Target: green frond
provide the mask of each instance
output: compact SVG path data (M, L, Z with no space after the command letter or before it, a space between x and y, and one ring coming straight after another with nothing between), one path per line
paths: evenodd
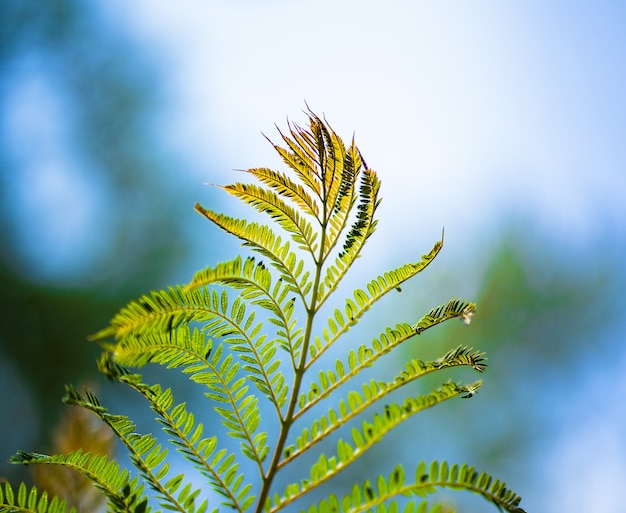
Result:
M45 491L40 493L35 486L29 489L25 483L20 483L17 489L17 494L8 482L0 483L0 513L67 513L68 509L65 501L60 499L56 496L50 499ZM76 509L72 507L68 513L76 513ZM138 509L136 513L141 513Z
M165 365L169 368L177 368L189 366L198 362L207 360L210 355L219 358L223 351L221 346L216 347L211 339L207 339L205 335L196 328L192 333L186 325L169 333L151 332L146 333L139 337L127 337L114 345L110 346L110 351L116 363L126 366L140 368L149 363L155 363Z
M21 464L44 464L61 466L75 470L93 482L96 487L105 495L109 503L109 507L114 511L149 511L142 485L135 480L130 480L128 471L120 469L119 465L114 461L109 461L106 456L84 453L80 450L66 455L55 455L51 456L29 452L20 451L8 460L12 463Z
M356 145L353 137L350 145L344 153L343 171L341 177L341 184L333 213L338 213L342 211L351 211L356 197L355 191L357 182L362 171L367 167Z
M355 187L355 181L360 174L361 181L356 219L344 240L343 247L336 260L335 265L327 266L326 277L322 286L331 287L327 295L335 288L329 282L334 275L334 286L343 277L343 273L338 273L337 270L346 271L358 257L367 239L372 235L376 228L377 222L374 218L375 212L381 201L378 197L380 183L375 172L367 167L353 141L346 155L345 169L348 170L352 181L345 184L340 199L341 204L337 207L329 221L329 228L324 249L324 260L328 256L339 240L340 235L346 227L348 216L352 209L356 200ZM361 167L365 168L361 174Z
M91 337L92 340L99 340L113 336L119 340L154 332L169 333L180 325L192 322L205 322L213 319L220 314L219 308L224 299L217 296L217 292L205 288L189 289L181 286L177 286L145 295L122 308L112 319L109 327L102 330Z
M424 462L420 462L417 468L415 482L407 481L402 465L397 465L388 477L379 475L373 483L367 479L362 485L354 485L351 491L340 500L336 495L332 494L307 510L307 513L319 513L332 511L339 513L345 512L355 513L367 511L400 511L393 506L396 497L416 495L423 497L431 494L442 488L463 489L481 495L500 509L512 513L526 513L519 506L520 498L506 487L505 483L493 479L485 473L479 474L471 467L464 465L450 465L445 461L441 463L434 461L427 467ZM427 503L423 501L417 507L411 500L405 507L404 512L427 513ZM438 510L434 508L429 511L433 513ZM276 511L273 507L270 511Z
M367 239L374 233L377 223L374 218L375 212L379 205L381 200L378 196L380 188L380 182L376 173L370 169L365 169L361 177L361 181L359 193L359 203L357 206L357 218L347 235L341 252L339 257L348 256L348 264L351 264L358 256Z
M375 172L370 169L365 169L363 173L358 168L354 173L355 179L358 174L361 174L361 184L356 219L344 239L343 246L335 262L335 267L346 271L358 257L366 241L375 230L377 222L374 218L374 213L380 202L378 198L379 182ZM324 246L324 262L340 240L340 236L345 230L351 212L356 201L355 184L351 183L346 192L340 196L339 203L329 220L329 227ZM357 148L353 146L348 154L350 160L346 164L346 170L352 169L352 153L356 154L360 164L361 160ZM329 271L333 271L333 265L327 267L326 279L323 283L322 287L329 285L327 281L330 276ZM343 275L336 275L337 283Z
M211 341L205 341L205 336L196 329L192 334L186 326L180 328L171 334L147 333L140 338L129 338L116 345L113 352L114 361L121 365L138 366L149 362L165 365L169 368L179 368L195 382L205 386L209 390L204 394L210 399L228 407L215 406L214 410L218 412L222 418L222 422L229 430L227 435L241 440L241 446L243 453L257 463L260 469L269 449L266 443L265 433L255 434L259 424L258 399L253 395L248 393L247 376L239 377L240 365L231 352L224 355L224 344L214 346ZM272 369L272 376L278 372Z
M225 276L211 268L197 273L188 289L214 282L221 282L241 291L239 296L250 304L263 310L266 316L269 312L268 322L276 327L276 338L270 340L265 334L259 334L263 324L254 322L254 312L245 317L245 304L237 299L233 305L233 309L227 317L235 322L229 323L225 318L224 323L227 327L234 324L236 331L225 340L244 362L243 370L250 371L249 378L275 405L279 413L285 402L287 388L284 382L284 377L273 360L277 345L290 354L294 369L301 331L293 319L294 296L290 295L291 288L279 279L272 288L272 276L262 262L255 264L254 258L249 258L242 264L240 259L235 259L229 269L231 275ZM214 336L224 336L224 332L215 332L215 325L221 323L217 321L205 326L205 331Z
M278 344L286 350L291 352L297 332L292 332L292 325L291 318L287 315L290 310L289 303L292 299L293 289L280 278L272 288L272 275L263 262L256 262L255 257L247 257L244 262L239 256L235 259L221 264L213 268L207 268L196 273L186 289L202 288L212 284L220 284L229 286L239 292L242 299L248 301L250 305L258 307L270 316L269 322L279 327L280 331L284 334L284 339L280 334L277 336Z
M414 327L416 334L420 334L424 331L438 324L454 318L460 318L468 326L476 309L476 304L464 300L453 298L445 304L433 309L420 319Z
M118 359L123 354L125 358L124 365L141 366L155 359L158 352L159 363L172 367L193 363L195 353L206 354L211 348L197 337L187 337L188 329L176 330L176 326L194 321L205 322L203 329L208 335L225 339L244 362L244 370L251 372L250 379L275 405L279 413L286 400L287 390L284 377L272 358L276 349L274 343L261 333L262 324L255 321L255 312L246 313L245 294L235 298L231 305L225 290L219 295L217 291L204 288L178 287L150 294L128 304L112 319L110 330L119 339L117 345L107 347ZM275 301L275 306L280 319L269 319L284 328L280 333L285 347L291 349L292 325L292 310L287 303L287 287L276 286L274 290L283 304ZM265 284L270 285L268 273L256 272L256 276L263 274ZM238 268L236 260L230 270ZM205 273L203 278L216 273ZM251 291L249 295L259 291Z
M361 173L361 160L353 158L355 152L358 156L358 151L353 144L349 151L344 153L344 162L342 168L341 179L336 185L336 190L331 191L336 195L336 199L329 203L326 209L327 223L328 228L326 233L322 256L322 261L326 261L329 255L338 242L347 225L356 200L356 183L358 178Z
M188 289L203 288L209 285L220 284L230 286L235 289L242 290L245 299L254 299L261 295L269 295L269 291L271 287L272 275L263 262L257 262L254 257L249 257L244 260L239 256L234 259L229 261L220 263L214 267L208 267L195 273L191 281L186 287ZM262 305L273 312L280 309L279 305L266 304Z
M262 182L270 187L280 195L289 199L296 203L305 213L316 219L319 219L320 208L315 198L311 197L303 186L295 182L285 174L266 168L251 168L246 171L251 174Z
M346 301L345 311L349 317L360 316L375 302L391 290L397 289L399 285L421 272L435 259L443 246L443 240L437 241L429 253L423 255L420 261L403 265L378 277L370 282L367 287L368 291L372 296L371 303L365 292L355 290L355 295L356 304L350 299ZM327 266L324 280L320 283L318 295L319 297L318 310L335 289L351 265L353 258L347 254L342 257L338 257L333 265ZM358 292L362 299L356 297Z
M358 349L349 351L345 365L340 359L336 361L335 370L329 369L319 373L319 379L311 383L308 393L301 393L297 402L301 410L295 413L294 418L298 418L342 385L367 368L371 367L374 362L417 333L416 327L403 323L381 333L377 339L373 339L371 346L361 345ZM479 372L483 372L486 368L484 353L463 346L459 346L449 351L436 361L426 363L414 359L406 366L422 370L425 374L441 368L459 366L468 366Z
M458 346L455 348L450 350L442 357L432 363L439 368L444 368L464 365L470 367L474 370L481 373L485 371L487 366L484 352L476 351L472 348L464 346Z
M352 442L347 442L340 439L338 442L336 455L331 457L321 454L317 462L311 466L309 478L301 483L293 483L287 486L280 502L276 504L278 509L298 499L323 483L331 479L348 466L352 464L370 448L394 428L417 413L454 397L469 393L473 394L480 386L480 382L461 386L449 381L430 393L412 398L407 398L401 406L394 403L385 406L384 413L376 413L371 422L363 421L360 429L354 426L352 430ZM328 428L333 430L361 411L369 404L358 394L354 393L348 395L348 404L339 405L339 416L336 422ZM307 450L312 444L308 437L306 430L298 440L294 451L290 454L290 459ZM329 417L338 415L333 412Z
M418 503L412 500L405 502L403 506L399 506L395 500L391 499L377 503L375 511L371 506L363 497L361 487L355 484L351 494L347 494L340 500L335 494L331 494L326 498L322 499L318 504L313 504L306 509L306 513L358 513L364 511L374 511L378 513L443 513L441 504L436 504L429 508L428 502L424 499ZM372 486L368 481L365 486L366 493L371 493L372 498L375 498ZM445 512L452 513L447 508Z
M291 286L293 291L304 300L312 285L307 271L302 274L305 263L290 250L290 245L288 241L283 244L281 237L276 235L268 226L250 222L244 219L239 219L216 213L196 204L196 210L219 227L243 240L243 246L248 246L268 258L271 263L278 271L282 279Z
M479 475L472 467L454 465L450 466L445 461L440 464L434 460L428 469L423 461L418 466L415 483L406 482L403 469L399 464L387 478L379 475L374 483L366 480L362 486L355 485L350 494L345 495L341 501L333 494L306 511L311 512L324 511L351 512L372 511L375 506L377 511L398 511L394 498L413 494L423 497L433 493L441 488L464 489L483 496L500 510L512 513L525 513L519 506L520 498L510 490L507 489L505 484L483 473ZM417 507L411 500L405 507L404 512L426 513L428 506L423 500ZM439 506L431 508L430 512L440 511Z
M346 494L340 500L336 495L331 493L328 497L324 498L317 504L313 504L307 509L307 513L326 513L330 512L341 513L356 513L364 511L374 511L374 505L376 513L400 513L441 513L441 505L436 505L429 509L427 501L423 500L416 504L413 500L405 501L402 511L394 498L399 495L398 490L404 486L405 482L404 470L399 464L388 478L378 475L374 486L369 480L362 485L355 484L350 493Z
M291 137L282 133L277 127L283 141L287 144L287 149L270 142L279 154L287 166L294 171L303 184L308 188L322 201L322 185L319 170L318 158L316 154L317 149L308 132L295 124L289 123L289 130Z
M183 513L195 512L195 499L201 490L191 491L191 485L187 484L180 490L184 478L182 474L163 482L169 472L169 462L167 462L167 448L163 448L152 435L142 435L136 432L136 425L125 416L109 414L94 394L86 389L84 397L74 388L66 385L66 395L63 400L67 403L83 407L95 414L110 427L119 440L124 444L128 451L132 462L148 485L156 492L162 506ZM202 503L198 509L202 510L207 507Z
M361 289L356 289L353 294L353 298L347 298L343 311L335 309L333 316L328 319L327 324L322 333L323 341L317 336L309 346L310 359L307 363L307 367L311 366L332 344L362 317L374 304L391 291L396 290L400 285L420 272L434 259L441 247L441 243L437 243L428 255L424 255L420 262L413 264L407 264L374 279L367 286L367 292Z
M120 326L117 331L127 335L109 348L119 364L138 367L150 362L176 367L194 364L210 352L212 345L198 332L191 336L186 326L164 332L158 329L162 324L162 319L182 316L205 322L202 331L210 336L223 339L237 354L243 365L243 370L250 372L248 378L272 401L279 413L286 400L287 388L284 377L273 357L276 350L275 344L261 331L262 323L255 321L255 311L246 312L246 302L239 295L231 304L225 291L220 294L215 290L182 288L178 287L174 296L169 291L153 292L151 297L144 297L137 302L132 302L115 317L110 324ZM282 319L277 322L286 328L280 333L285 337L293 336L292 321L293 308L279 304ZM157 330L153 326L153 322L157 323ZM130 334L143 336L127 336Z
M343 400L339 403L340 416L331 409L328 418L324 417L315 423L324 426L321 430L311 429L319 432L313 439L325 437L338 427L337 419L341 419L342 423L355 416L375 402L408 383L427 375L445 368L467 366L478 372L482 373L486 368L484 354L467 347L459 346L435 361L424 362L418 359L413 359L405 364L405 369L396 376L392 381L386 382L372 380L362 385L363 395L355 391L347 392L348 408ZM342 385L346 383L365 367L352 367L348 374L339 359L336 363L336 370L319 371L318 380L311 383L308 394L301 394L299 398L300 409L293 417L297 419Z
M249 257L243 262L239 257L234 260L219 265L215 268L207 268L195 274L187 289L200 288L212 284L220 284L227 285L239 291L242 299L263 310L265 314L270 314L268 321L277 327L276 340L279 346L292 355L296 352L296 342L302 330L294 326L294 323L291 318L293 301L293 288L280 279L272 286L272 274L261 261L257 263L253 257Z
M451 358L445 362L423 362L419 360L413 360L406 364L406 369L397 376L392 381L384 382L372 380L362 385L362 392L351 391L346 394L346 400L341 399L336 408L329 408L327 413L314 421L310 428L303 430L301 435L296 439L295 446L291 446L286 449L284 459L280 462L279 467L283 467L296 458L308 451L314 446L382 399L406 384L445 367L468 365L461 356L456 362ZM401 408L405 412L405 416L399 419L398 423L402 422L418 412L456 396L467 397L473 396L481 385L479 381L474 383L461 386L450 382L443 385L441 389L435 390L428 394L407 399ZM309 409L309 404L316 404L316 399L322 395L316 394L319 389L317 385L312 385L309 395L309 402L300 410L299 414ZM330 388L327 379L320 379L327 392ZM386 416L391 407L387 406L385 410ZM389 430L398 424L390 424ZM320 373L320 377L325 374Z
M260 212L266 213L282 227L285 231L289 233L292 239L300 248L313 254L316 252L317 247L316 240L318 234L309 223L306 218L295 209L283 201L277 194L270 190L251 184L236 183L232 185L224 186L223 189L233 196L237 197Z
M353 186L356 177L354 169L345 168L346 158L346 149L343 142L326 122L313 113L309 111L309 133L313 136L317 153L321 176L323 180L323 199L328 213L335 211L336 213L340 208L340 200L342 196L349 196L345 193Z
M526 513L519 505L521 498L512 491L506 487L506 483L494 478L485 472L479 473L472 466L454 464L450 466L446 461L440 462L434 461L428 466L422 461L418 466L415 473L415 482L405 486L406 490L421 496L431 493L437 488L450 488L460 490L466 490L481 495L500 509L512 513Z
M328 374L329 386L324 388L316 383L312 383L308 394L301 393L298 400L299 411L293 416L297 418L317 403L329 395L334 390L352 378L365 369L372 366L375 361L415 335L415 330L406 323L396 325L393 329L389 327L376 338L372 340L371 346L361 345L358 349L349 351L346 365L340 360L336 360L336 368L335 377Z
M98 362L100 371L110 379L126 384L139 393L149 402L151 408L158 416L157 420L163 427L164 432L170 436L170 441L183 456L211 482L213 489L225 499L222 504L242 513L255 498L249 494L253 485L249 483L242 487L244 475L238 470L239 466L234 455L226 451L219 451L215 454L217 446L217 436L203 437L204 427L202 423L196 422L194 414L187 410L185 403L175 404L171 389L162 390L159 385L150 386L141 382L141 376L113 362L109 354L104 353ZM226 466L223 462L229 462Z
M64 402L82 407L100 418L123 443L138 474L133 476L105 457L82 451L53 456L20 452L11 459L12 463L53 465L73 469L91 480L107 499L111 513L150 513L153 502L163 509L189 513L205 513L209 506L185 474L172 474L167 450L173 447L221 498L220 506L242 513L249 511L275 513L293 505L347 468L396 427L422 411L455 397L470 398L483 383L457 384L450 381L427 393L392 402L401 387L446 368L469 367L480 374L486 367L485 354L460 344L432 362L409 358L388 381L363 379L363 371L410 338L454 317L469 325L477 305L455 298L431 310L414 324L402 323L386 328L376 339L347 347L331 368L319 369L323 355L381 299L427 267L441 251L444 235L421 259L375 277L331 309L327 319L319 319L319 313L356 261L377 226L376 212L380 203L380 178L365 162L353 139L347 146L323 118L308 110L306 128L288 121L288 133L279 131L284 147L271 143L288 168L286 173L259 166L245 171L254 183L235 183L221 188L271 218L270 226L224 215L196 204L195 209L219 228L235 236L257 256L240 257L197 272L189 284L151 292L124 306L103 329L91 337L106 349L97 363L101 374L138 392L147 402L169 441L161 445L153 434L141 434L127 416L110 414L92 392L67 386ZM423 498L441 488L468 490L482 496L502 510L520 513L519 498L501 482L466 466L418 463L413 482L399 464L390 475L355 485L342 496L332 494L305 508L308 513L375 511L379 513L442 513L438 505L431 508ZM177 369L199 385L226 429L226 437L240 442L234 452L183 402L177 402L172 389L144 383L141 375L130 370L150 363ZM18 491L0 483L0 512L66 513L66 503L20 484ZM305 454L313 461L306 479L290 478L279 490L274 477ZM260 481L256 497L253 484L241 455L251 460ZM321 452L319 443L339 434L344 429L333 450ZM338 399L323 412L320 403L332 395ZM279 431L264 431L273 419ZM265 398L274 408L261 408Z

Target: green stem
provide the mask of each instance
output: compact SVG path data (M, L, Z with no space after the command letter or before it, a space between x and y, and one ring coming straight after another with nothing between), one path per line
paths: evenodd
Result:
M274 453L269 468L263 476L261 490L258 497L255 513L262 512L278 468L283 450L291 427L294 421L294 416L300 389L306 369L306 360L312 332L314 318L317 310L316 305L320 280L322 275L323 261L323 253L326 235L327 221L326 201L322 201L323 209L321 227L320 248L318 258L314 257L316 270L310 303L305 305L307 318L303 345L300 360L294 372L294 381L287 411L281 424L280 430Z

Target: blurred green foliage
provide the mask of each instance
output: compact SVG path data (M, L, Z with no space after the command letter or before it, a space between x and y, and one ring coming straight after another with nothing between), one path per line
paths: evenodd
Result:
M488 357L483 386L468 410L462 405L440 410L432 420L438 426L437 441L427 434L434 433L429 425L418 427L415 436L418 451L447 443L455 454L471 455L475 464L518 484L518 492L526 498L538 493L543 477L536 467L556 437L567 429L562 413L580 400L580 391L595 373L602 373L607 363L604 355L622 355L621 340L615 337L615 329L623 315L618 299L626 278L619 259L624 250L617 244L589 244L582 247L575 241L559 244L520 221L507 224L492 246L480 250L485 261L471 267L485 267L476 300L477 312L470 327L446 325L429 333L406 350L423 355L436 354L444 348L460 343L485 351ZM458 284L460 277L444 278ZM615 241L615 234L601 239Z
M8 394L0 399L0 407L15 420L4 424L0 436L0 475L15 480L23 469L5 464L8 456L27 445L34 449L44 450L62 407L63 384L95 380L98 346L86 343L86 336L105 324L120 304L162 281L181 256L175 209L183 206L167 179L174 165L163 144L153 134L154 117L159 111L158 69L151 69L146 57L122 29L101 18L95 2L64 0L47 3L25 0L17 2L0 2L0 112L5 130L11 130L6 118L7 102L13 89L20 87L18 75L26 69L49 78L64 101L63 122L72 126L69 147L89 175L106 190L99 191L106 199L107 233L93 233L93 239L106 238L106 251L95 256L66 287L33 278L31 270L24 264L23 248L15 242L12 205L16 200L8 196L11 182L24 173L7 136L0 139L0 236L4 242L0 246L0 360L3 370L10 368L2 383L6 390L18 391L16 380L26 385L31 401L19 400L16 404ZM30 435L37 439L23 440Z

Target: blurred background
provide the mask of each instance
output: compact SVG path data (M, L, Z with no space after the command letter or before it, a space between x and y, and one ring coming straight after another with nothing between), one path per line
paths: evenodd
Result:
M188 280L194 271L230 257L239 246L193 212L194 201L242 217L244 208L224 203L220 191L205 184L238 180L232 170L256 166L282 167L261 132L274 139L288 119L304 124L305 101L347 141L353 134L367 161L382 178L381 224L358 266L372 276L421 257L446 229L445 249L428 271L373 310L367 324L376 336L384 325L414 320L453 295L477 300L478 311L469 329L458 323L430 331L387 363L391 373L408 357L436 356L461 342L488 352L489 365L482 391L470 401L447 403L397 430L369 457L385 473L397 463L439 458L471 463L509 482L529 512L568 511L622 512L626 497L626 382L625 313L620 298L626 279L626 94L626 8L618 3L502 2L355 2L217 1L25 0L0 2L0 412L0 477L30 480L25 470L4 463L18 449L46 451L62 412L63 383L87 383L100 389L111 405L129 403L124 392L99 381L94 363L100 349L85 338L102 327L124 302L144 292ZM485 511L491 506L471 502L462 511ZM443 498L461 505L465 498L453 493Z

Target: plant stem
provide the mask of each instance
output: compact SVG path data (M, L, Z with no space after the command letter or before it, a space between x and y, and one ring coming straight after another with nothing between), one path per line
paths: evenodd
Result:
M310 303L306 307L306 327L300 360L294 371L294 381L287 411L281 426L273 457L267 472L262 477L262 486L258 498L255 513L261 513L268 496L271 486L277 472L282 453L291 427L294 421L294 415L302 380L306 370L306 359L312 332L313 322L316 314L319 284L322 276L323 260L323 254L326 236L327 218L326 202L322 200L323 210L321 227L320 248L319 255L315 262L315 276Z

